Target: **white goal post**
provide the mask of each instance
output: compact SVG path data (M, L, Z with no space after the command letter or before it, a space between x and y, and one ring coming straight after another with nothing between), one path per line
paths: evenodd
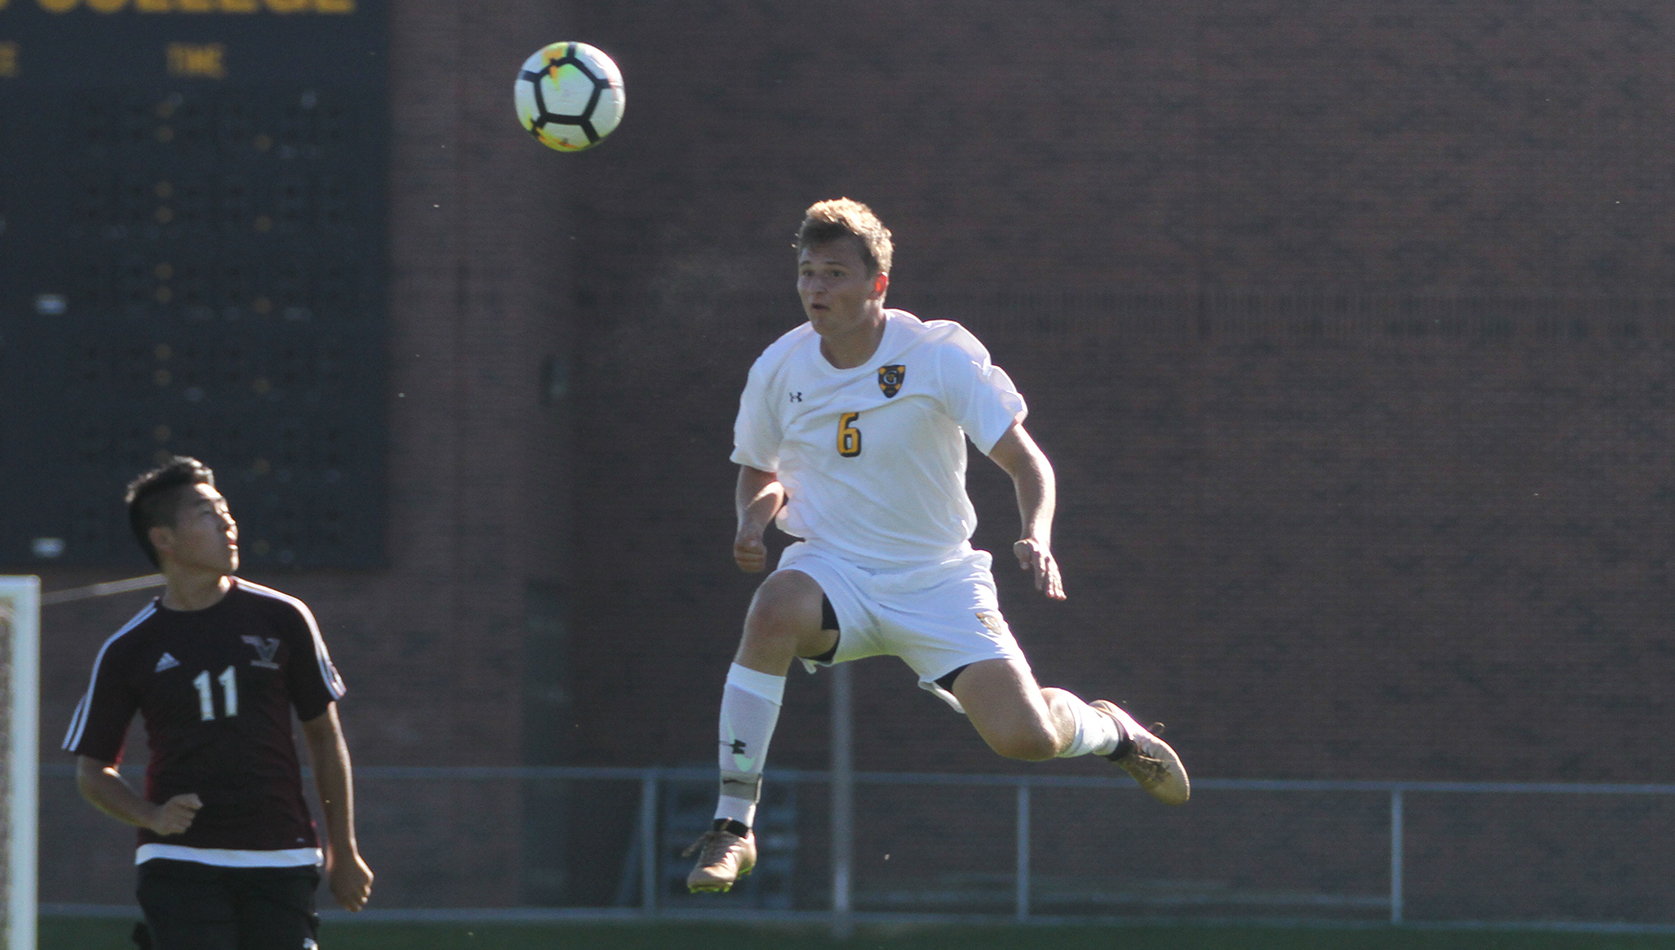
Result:
M0 911L4 950L36 950L38 776L39 620L39 579L32 576L0 576L0 708L5 711L4 729L0 729L0 762L4 762L4 775L0 777L0 839L4 852L4 868L0 872Z

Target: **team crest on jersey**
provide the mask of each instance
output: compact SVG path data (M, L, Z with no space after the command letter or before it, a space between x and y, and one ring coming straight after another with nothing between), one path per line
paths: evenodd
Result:
M887 398L895 396L900 390L905 378L905 366L901 364L893 364L880 367L878 371L878 382L882 391Z
M279 666L274 660L281 642L274 638L265 638L246 635L241 637L242 641L254 648L258 654L258 659L252 660L250 665L258 667L278 670Z

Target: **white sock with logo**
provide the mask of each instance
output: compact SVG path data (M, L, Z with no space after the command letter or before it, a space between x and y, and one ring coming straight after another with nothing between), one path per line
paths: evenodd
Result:
M719 737L719 761L721 772L721 792L715 815L716 820L733 820L749 827L753 823L766 756L781 706L787 677L757 672L734 662L728 673L721 706Z
M1107 755L1115 751L1125 736L1121 728L1109 717L1088 705L1067 691L1060 691L1069 701L1067 705L1075 719L1075 733L1068 747L1059 753L1059 757L1072 757L1090 754Z

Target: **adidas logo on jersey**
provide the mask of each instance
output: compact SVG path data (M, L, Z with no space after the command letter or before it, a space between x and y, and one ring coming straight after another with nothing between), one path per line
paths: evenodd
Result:
M159 659L153 672L158 673L177 667L181 664L170 654L165 652Z

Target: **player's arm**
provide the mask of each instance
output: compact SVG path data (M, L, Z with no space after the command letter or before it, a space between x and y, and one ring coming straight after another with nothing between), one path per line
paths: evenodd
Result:
M1015 422L990 450L989 457L1009 475L1014 483L1022 524L1021 538L1013 547L1022 568L1031 572L1036 588L1052 599L1065 599L1060 571L1050 551L1051 537L1056 498L1054 472L1048 459L1019 422Z
M114 763L96 760L86 756L77 756L77 786L82 796L97 809L111 817L127 824L148 829L161 836L178 835L189 828L203 803L195 793L177 795L162 804L152 803L134 791L120 775Z
M328 704L324 713L302 724L327 828L328 842L326 869L328 885L339 904L351 911L362 910L369 897L373 875L359 854L355 835L352 772L347 748L334 702Z
M736 490L736 509L738 524L734 547L735 560L742 571L755 574L764 570L766 562L765 532L768 524L778 512L786 499L786 492L776 473L763 471L747 465L741 465Z

